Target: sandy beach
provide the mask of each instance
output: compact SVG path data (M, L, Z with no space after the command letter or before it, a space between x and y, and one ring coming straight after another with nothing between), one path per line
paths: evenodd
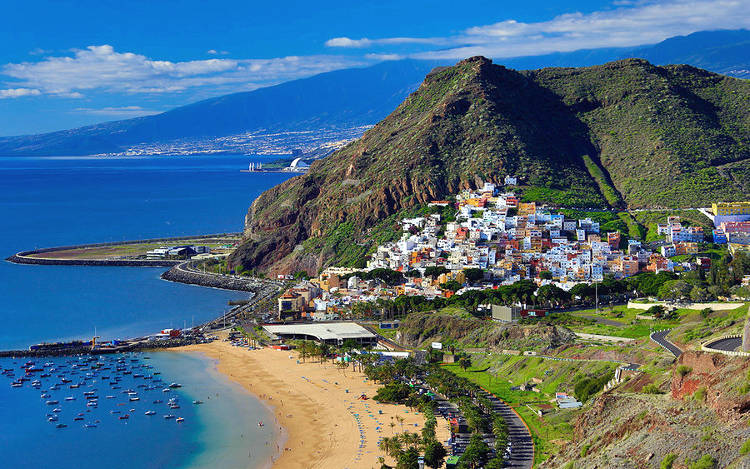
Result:
M201 352L216 360L218 370L267 403L273 410L278 422L287 436L273 467L278 468L319 468L366 469L379 467L378 456L386 456L376 447L380 438L407 431L419 433L424 423L424 416L403 406L380 404L371 399L379 386L365 379L364 374L347 369L343 371L330 362L321 364L316 360L300 361L295 352L268 349L254 350L231 346L228 342L218 341L208 344L196 345L174 349L178 351ZM445 441L449 434L447 421L438 419L438 438ZM273 432L273 422L264 422L269 432ZM363 393L368 399L357 399Z

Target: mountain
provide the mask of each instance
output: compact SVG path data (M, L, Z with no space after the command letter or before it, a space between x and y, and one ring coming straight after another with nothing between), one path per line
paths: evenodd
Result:
M291 131L370 125L382 119L418 86L424 76L434 67L445 63L410 60L383 62L370 67L336 71L249 92L232 94L187 105L158 115L111 122L47 134L0 138L0 155L79 155L123 152L134 146L163 145L171 141L221 137L262 130ZM719 73L743 77L750 76L750 30L700 32L682 37L671 38L651 46L635 48L606 48L499 60L508 68L529 69L556 66L588 66L629 57L642 57L658 65L685 63ZM206 149L226 149L225 142L207 145L194 145L187 148ZM229 148L229 151L245 151L240 148Z
M176 108L162 114L95 125L69 130L37 135L0 138L0 155L82 155L125 151L130 145L179 139L221 136L255 130L285 131L356 126L371 124L383 118L420 84L422 78L437 64L427 61L403 60L382 63L366 68L355 68L331 72L252 91L227 95Z
M416 213L430 201L443 198L486 181L500 182L506 174L516 176L525 187L526 199L573 207L702 207L716 199L729 200L746 199L750 194L750 83L688 66L655 66L642 59L629 59L586 68L552 68L519 72L499 66L480 56L429 73L420 87L383 120L358 140L312 165L309 171L263 193L251 206L246 217L246 239L228 261L235 268L291 272L303 269L313 274L326 265L355 265L376 245L400 235L396 222L403 215Z
M631 58L643 58L656 65L687 64L722 74L742 78L750 78L750 30L733 30L702 31L683 36L672 37L656 44L631 48L607 48L591 49L524 57L501 59L497 61L510 68L519 69L529 69L549 67L575 67L590 66L616 60Z

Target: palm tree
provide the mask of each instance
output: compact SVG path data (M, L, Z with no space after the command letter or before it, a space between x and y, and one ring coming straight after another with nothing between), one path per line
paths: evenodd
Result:
M309 346L307 341L303 341L300 345L299 350L299 354L300 358L302 358L304 364L309 353Z
M398 415L394 417L396 418L396 419L400 424L402 432L403 432L403 428L404 420L405 420L402 416Z

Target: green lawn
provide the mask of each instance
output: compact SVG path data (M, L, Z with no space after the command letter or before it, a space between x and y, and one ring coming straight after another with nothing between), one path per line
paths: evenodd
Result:
M593 324L568 326L572 331L583 333L605 335L628 338L641 338L648 337L652 329L658 329L668 327L672 327L679 324L679 320L668 321L664 320L644 320L636 319L637 314L643 314L644 310L634 309L630 309L623 305L610 308L600 308L598 313L593 309L577 311L569 313L574 316L582 316L599 317L605 319L622 323L622 326L617 326L599 323ZM689 310L678 310L678 314L682 316L691 311Z
M504 355L490 355L474 363L473 367L465 371L455 364L444 366L449 370L478 384L496 395L514 408L528 425L534 439L535 449L535 462L541 462L557 452L561 443L572 438L573 428L570 422L579 411L572 409L555 409L541 417L524 404L548 403L558 391L572 392L573 381L576 376L586 374L598 375L614 370L619 364L611 362L577 361L559 361L535 357ZM540 393L512 390L512 387L531 381L533 377L543 380L538 386Z

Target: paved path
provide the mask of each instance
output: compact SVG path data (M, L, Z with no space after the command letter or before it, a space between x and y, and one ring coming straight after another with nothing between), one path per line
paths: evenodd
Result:
M730 351L739 351L742 344L742 337L734 337L732 338L725 338L709 344L707 345L710 347L717 350Z
M661 331L653 332L650 336L651 340L652 340L665 349L671 353L676 357L678 357L683 353L681 349L674 344L665 338L671 330L663 330Z

